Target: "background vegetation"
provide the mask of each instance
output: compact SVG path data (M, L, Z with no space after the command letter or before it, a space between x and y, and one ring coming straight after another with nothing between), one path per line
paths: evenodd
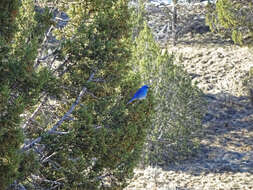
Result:
M232 39L234 43L240 45L244 45L252 47L253 43L253 6L253 2L249 0L242 1L230 0L220 0L215 4L209 3L207 7L206 23L207 23L212 31L213 32L221 34L223 37ZM252 66L250 70L243 83L245 87L248 92L249 97L253 100L253 87L252 82L253 78L252 73Z
M150 31L143 20L143 8L139 7L138 11L128 8L129 1L121 0L90 0L56 1L39 1L35 4L32 0L4 1L0 3L0 155L0 189L12 189L16 188L35 189L48 189L52 188L61 189L121 189L127 185L127 180L132 177L133 171L142 156L146 156L147 164L162 164L176 160L183 160L195 153L198 147L199 133L202 127L201 123L205 106L201 92L192 81L184 69L173 64L173 56L162 51L154 41ZM219 3L210 13L207 20L220 31L222 27L227 30L235 42L241 42L245 34L251 36L252 27L244 16L232 18L241 19L225 25L227 7L232 11L230 1L219 1ZM126 106L127 102L138 88L145 83L151 87L147 99ZM245 25L248 29L237 27L244 19ZM61 20L65 25L58 25Z
M141 84L141 79L139 75L129 73L130 67L128 61L131 55L131 24L129 20L130 14L127 1L78 1L66 2L62 1L56 6L52 8L50 2L46 4L35 5L33 1L25 0L14 6L17 15L15 19L9 19L8 28L6 24L6 20L2 19L1 26L5 27L7 32L1 30L1 141L0 188L5 189L12 184L12 188L24 187L28 189L73 188L95 189L107 186L112 189L125 186L126 179L131 177L132 171L138 160L150 124L149 120L152 113L152 99L146 101L136 105L125 106L128 100ZM65 28L58 27L52 16L60 11L67 13L70 20ZM53 31L58 41L55 41L57 47L47 49L48 35L49 30ZM12 2L7 1L8 5L12 6ZM12 9L7 11L11 16Z
M54 78L46 68L42 69L36 73L33 67L33 62L37 55L39 44L47 27L47 23L46 15L41 15L34 12L33 2L29 1L24 1L21 5L19 1L2 1L0 5L1 18L0 21L0 58L1 62L0 67L0 175L0 188L4 189L11 183L25 172L19 170L20 165L25 157L25 154L19 151L21 144L23 143L24 137L23 131L21 127L21 115L24 111L29 109L38 102L38 98L41 92L43 91L49 94L56 92L53 85L56 80ZM39 18L43 18L40 23Z
M171 162L183 160L195 153L198 147L200 133L202 126L201 122L205 112L205 103L201 91L197 88L196 84L192 84L190 76L186 73L182 67L173 64L173 55L169 55L167 52L163 52L154 41L151 33L146 24L136 41L136 46L133 55L134 60L138 60L137 69L144 81L148 81L151 85L155 99L155 113L152 119L152 129L149 134L147 141L146 158L148 163L162 165Z
M208 12L206 17L206 21L210 28L213 32L217 32L221 34L225 37L229 37L237 44L241 45L245 44L252 45L253 43L253 22L252 17L253 13L252 10L253 6L252 1L248 0L243 1L229 0L220 0L215 4L209 3L207 7Z

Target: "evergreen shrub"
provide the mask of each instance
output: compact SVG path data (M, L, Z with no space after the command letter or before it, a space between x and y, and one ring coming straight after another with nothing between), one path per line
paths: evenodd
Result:
M147 141L146 152L146 161L151 164L157 164L162 165L169 162L173 162L183 160L196 153L199 144L200 134L202 127L202 119L204 115L205 104L202 91L194 84L192 84L192 80L182 66L175 65L173 62L174 56L164 51L162 51L158 44L153 40L153 37L148 27L144 23L144 28L136 40L136 45L132 52L134 52L133 61L138 59L138 65L135 69L135 72L140 73L142 80L150 84L155 100L155 113L152 122L152 129L149 134Z

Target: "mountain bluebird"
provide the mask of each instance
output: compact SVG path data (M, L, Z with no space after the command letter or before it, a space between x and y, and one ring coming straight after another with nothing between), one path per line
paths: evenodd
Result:
M128 104L135 100L136 99L145 99L147 95L147 92L149 87L146 85L143 86L139 89L138 90L134 95L131 100L126 104Z

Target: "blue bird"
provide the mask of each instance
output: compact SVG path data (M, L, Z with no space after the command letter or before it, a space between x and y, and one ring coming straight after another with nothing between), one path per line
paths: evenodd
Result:
M134 95L131 100L126 104L128 104L135 100L136 99L145 99L147 95L147 92L149 87L146 85L143 86L139 89L138 90Z

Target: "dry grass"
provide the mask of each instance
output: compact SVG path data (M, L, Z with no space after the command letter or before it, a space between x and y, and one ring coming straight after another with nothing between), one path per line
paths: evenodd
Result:
M134 177L129 185L125 190L142 190L146 189L173 190L237 190L246 190L253 189L253 108L250 104L250 97L248 97L243 82L253 64L253 51L247 47L242 47L236 46L227 41L220 41L218 37L210 34L203 36L195 36L195 38L186 38L175 47L167 45L167 51L175 54L175 64L182 64L187 71L192 75L193 79L204 92L207 96L209 118L202 124L205 125L204 136L201 145L201 150L197 157L181 163L177 165L168 165L168 167L158 168L147 167L146 169L136 169Z

